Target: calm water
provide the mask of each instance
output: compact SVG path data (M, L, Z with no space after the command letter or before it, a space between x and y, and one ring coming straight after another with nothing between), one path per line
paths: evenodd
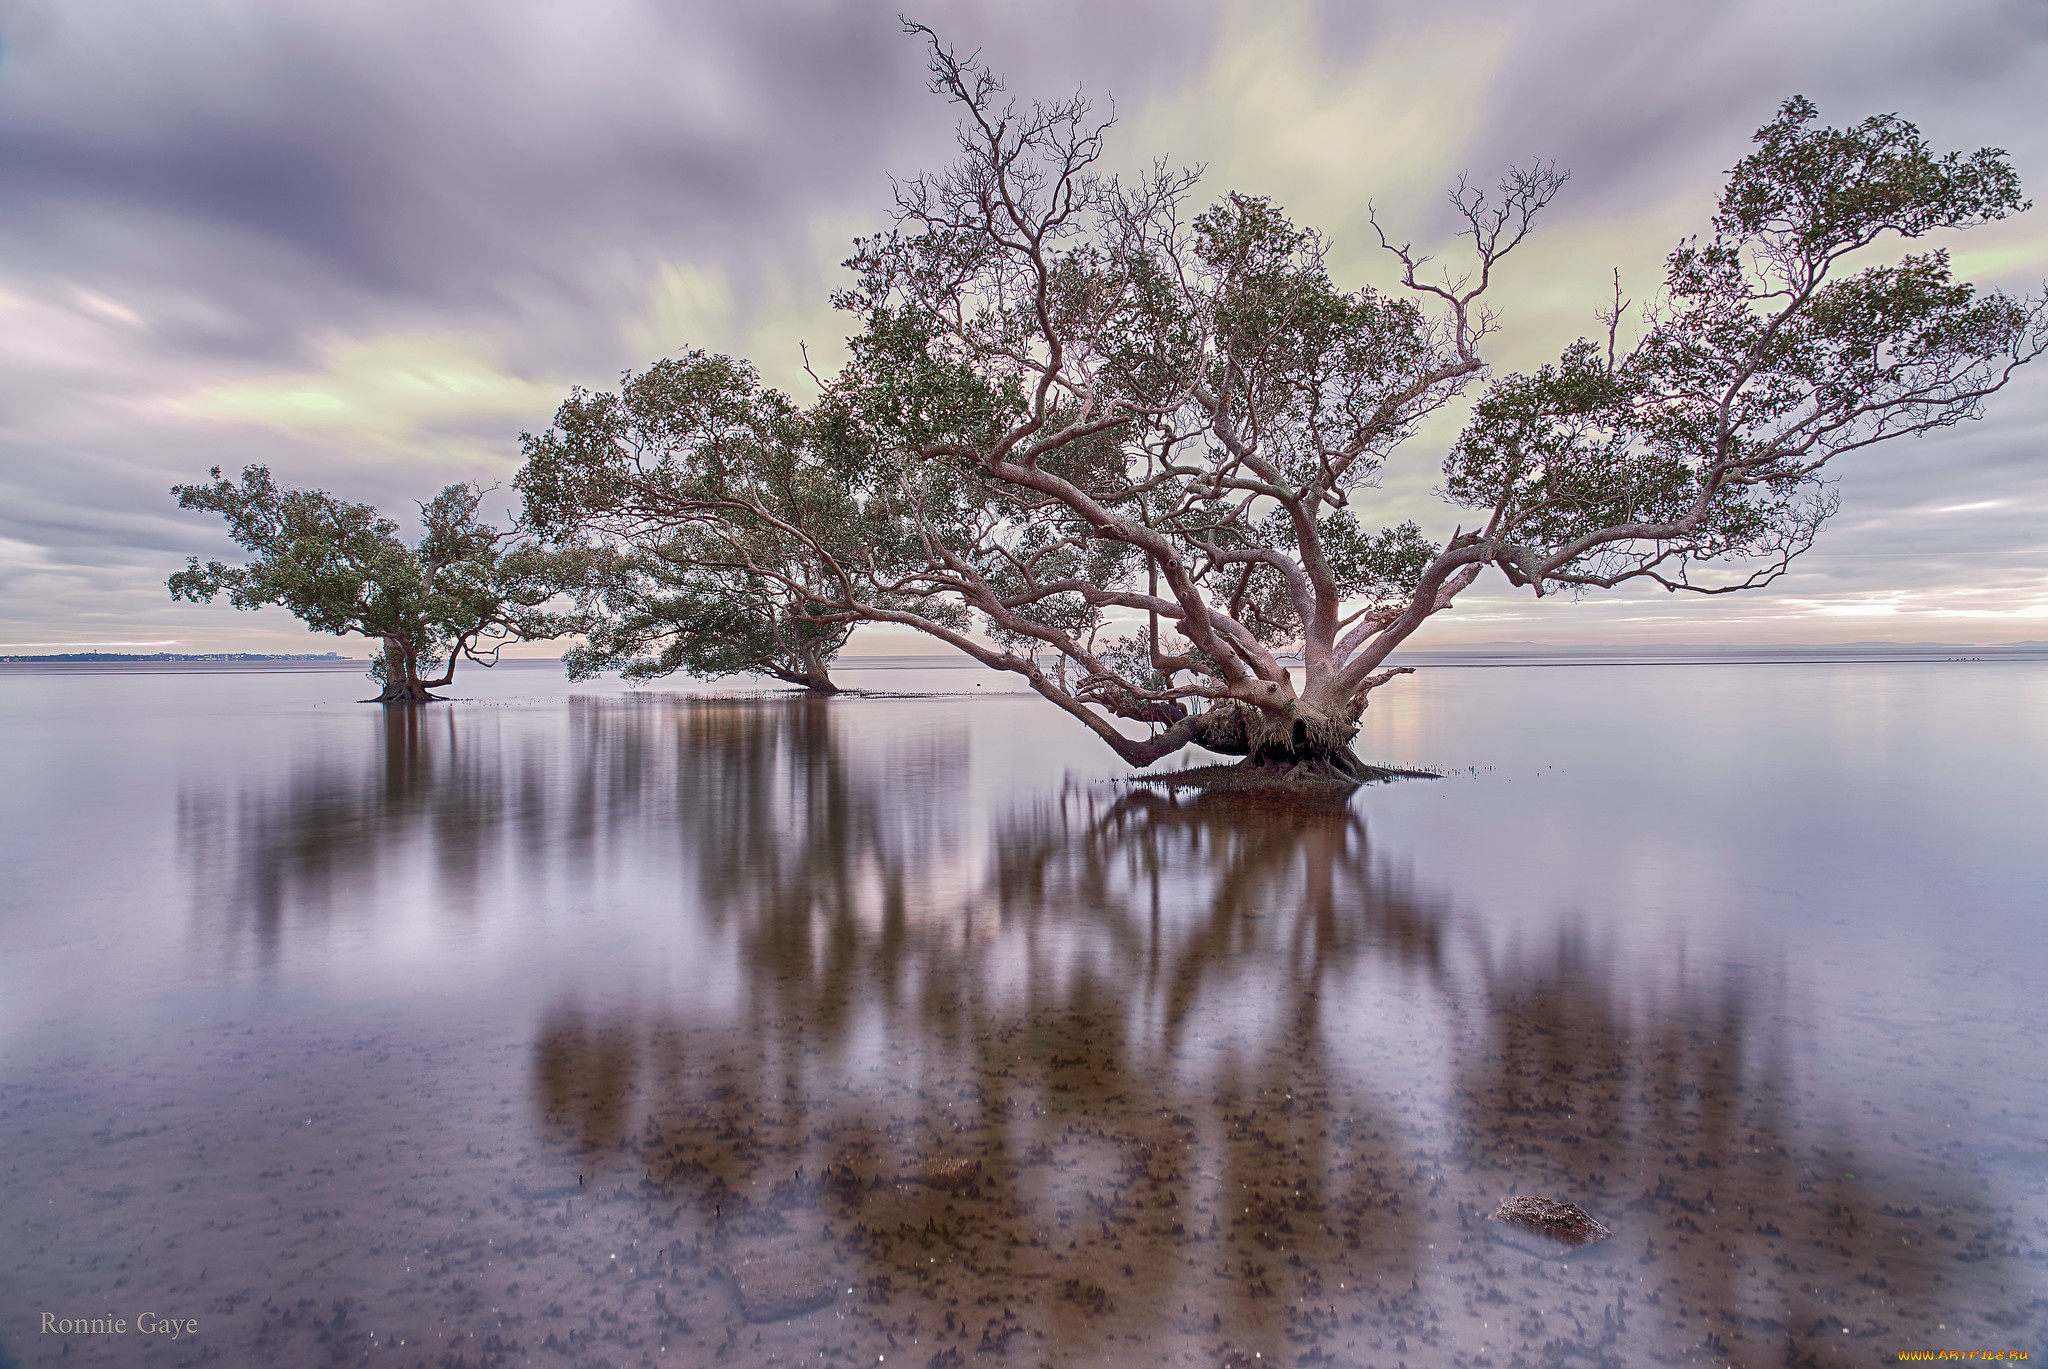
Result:
M2042 1026L2048 663L1431 670L1376 695L1361 752L1455 773L1361 791L1344 811L1286 811L1157 796L1110 783L1115 758L1046 706L956 671L866 673L851 683L935 695L811 702L566 689L538 669L468 679L469 701L412 712L355 706L363 682L341 673L0 675L5 767L0 995L0 1364L843 1365L1879 1364L1918 1348L2048 1350L2048 1060ZM1580 1203L1616 1234L1567 1258L1505 1241L1484 1215L1514 1193ZM45 1334L44 1315L125 1319L121 1335ZM780 1292L831 1300L796 1316L772 1305ZM140 1314L198 1327L141 1335Z

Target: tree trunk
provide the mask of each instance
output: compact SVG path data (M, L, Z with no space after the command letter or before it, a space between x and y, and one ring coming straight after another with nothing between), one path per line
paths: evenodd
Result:
M814 646L808 646L799 651L797 681L814 694L827 695L837 694L841 691L830 678L829 669L821 650Z
M1350 748L1358 732L1357 711L1342 706L1318 708L1304 697L1283 712L1272 712L1233 701L1218 704L1200 715L1194 743L1210 750L1244 757L1236 769L1276 783L1356 786L1375 773Z
M374 702L382 704L407 704L440 701L439 697L430 693L429 686L419 677L415 655L407 651L401 639L386 637L384 641L384 690Z

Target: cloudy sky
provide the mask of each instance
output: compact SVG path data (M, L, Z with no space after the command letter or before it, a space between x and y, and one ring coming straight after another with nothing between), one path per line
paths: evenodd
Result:
M772 381L805 392L799 344L829 364L845 329L826 303L851 237L883 225L890 180L947 159L954 116L925 89L920 47L898 30L899 0L554 0L0 0L0 649L328 650L283 613L173 604L162 582L188 556L231 552L217 523L176 509L168 485L248 462L399 514L455 479L509 480L522 430L542 427L565 394L694 344L750 357ZM1132 168L1159 157L1206 166L1205 191L1266 193L1331 235L1343 283L1393 283L1363 221L1369 200L1398 233L1429 244L1449 229L1441 198L1451 180L1539 157L1570 168L1570 186L1501 282L1497 367L1531 367L1595 324L1615 267L1635 299L1651 294L1670 245L1706 226L1721 175L1788 94L1813 96L1829 123L1896 110L1943 148L2001 145L2048 203L2048 0L1696 3L1232 0L931 0L911 12L963 48L979 48L1020 96L1087 93L1117 113L1111 161ZM1995 397L1985 422L1863 454L1842 472L1843 512L1798 573L1759 595L1681 602L1659 594L1534 603L1484 581L1418 645L1501 639L1556 642L1995 641L2048 638L2048 364ZM1949 242L1962 274L2024 294L2048 278L2048 207ZM1375 506L1446 533L1457 515L1432 501L1443 431L1411 446Z

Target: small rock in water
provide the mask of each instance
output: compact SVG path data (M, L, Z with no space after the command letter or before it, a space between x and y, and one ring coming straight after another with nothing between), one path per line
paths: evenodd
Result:
M1505 1227L1497 1236L1511 1246L1542 1257L1552 1257L1605 1240L1611 1235L1611 1230L1576 1204L1559 1203L1537 1196L1523 1195L1506 1199L1488 1219Z
M778 1321L807 1312L831 1302L837 1293L837 1282L816 1259L799 1251L749 1259L732 1270L744 1318L750 1322Z

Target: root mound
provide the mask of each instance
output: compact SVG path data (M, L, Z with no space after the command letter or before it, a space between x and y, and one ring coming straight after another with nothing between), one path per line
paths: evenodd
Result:
M1405 778L1441 778L1435 772L1375 766L1356 761L1342 770L1321 761L1304 761L1293 764L1247 763L1206 766L1161 773L1141 773L1126 777L1129 783L1167 789L1196 789L1212 792L1301 799L1343 799L1363 784L1388 782Z

